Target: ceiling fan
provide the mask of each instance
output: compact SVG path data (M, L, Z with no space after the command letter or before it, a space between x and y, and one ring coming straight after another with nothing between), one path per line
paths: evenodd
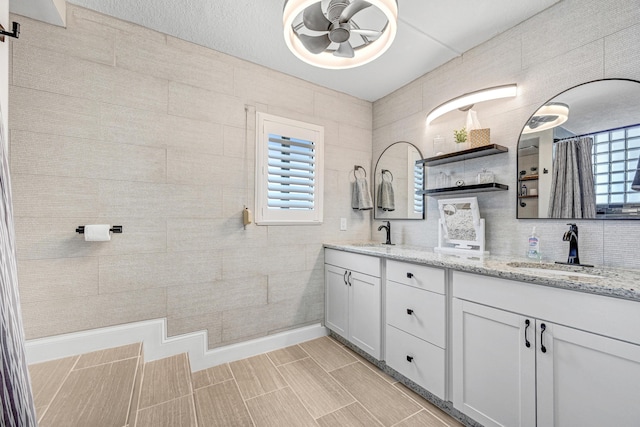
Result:
M397 28L397 0L286 0L284 9L285 41L294 54L310 64L328 68L349 68L369 62L382 54L391 45ZM334 58L327 58L328 54Z

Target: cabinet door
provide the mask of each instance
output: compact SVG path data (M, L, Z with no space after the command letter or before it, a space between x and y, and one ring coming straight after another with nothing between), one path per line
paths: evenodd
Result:
M348 332L349 288L347 280L348 270L330 265L325 265L325 326L344 338L348 339Z
M380 359L381 351L381 283L380 278L350 271L347 279L350 285L349 318L349 331L350 341L377 359Z
M582 426L638 426L640 422L640 346L567 327L538 320L537 331L538 343L537 348L538 426Z
M453 328L452 351L453 399L454 407L487 427L492 426L535 426L535 320L520 315L453 298Z

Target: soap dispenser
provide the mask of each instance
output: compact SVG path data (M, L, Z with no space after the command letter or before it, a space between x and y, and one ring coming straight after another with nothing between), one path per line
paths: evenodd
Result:
M540 241L536 233L536 227L534 226L531 234L528 239L528 243L527 256L528 258L540 260L541 259L540 246Z

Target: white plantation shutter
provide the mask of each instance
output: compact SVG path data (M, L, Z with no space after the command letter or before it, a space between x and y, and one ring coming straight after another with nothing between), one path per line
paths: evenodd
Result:
M424 177L424 167L420 164L415 164L413 169L414 173L413 188L413 213L418 214L422 214L424 211L424 196L420 193L423 189Z
M257 156L258 168L256 176L256 223L261 224L322 223L322 157L323 127L264 114L258 112L258 127Z

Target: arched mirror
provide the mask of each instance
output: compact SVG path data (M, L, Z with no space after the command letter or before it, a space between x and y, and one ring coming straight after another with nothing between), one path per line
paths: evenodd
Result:
M386 148L377 160L374 170L374 183L373 187L374 207L374 219L388 220L393 219L424 219L424 196L415 193L424 189L424 168L420 165L416 165L416 161L422 159L422 154L416 146L406 141L398 141Z
M640 82L626 79L605 79L579 85L561 93L544 104L532 115L524 126L518 144L518 172L517 218L608 219L640 219Z

